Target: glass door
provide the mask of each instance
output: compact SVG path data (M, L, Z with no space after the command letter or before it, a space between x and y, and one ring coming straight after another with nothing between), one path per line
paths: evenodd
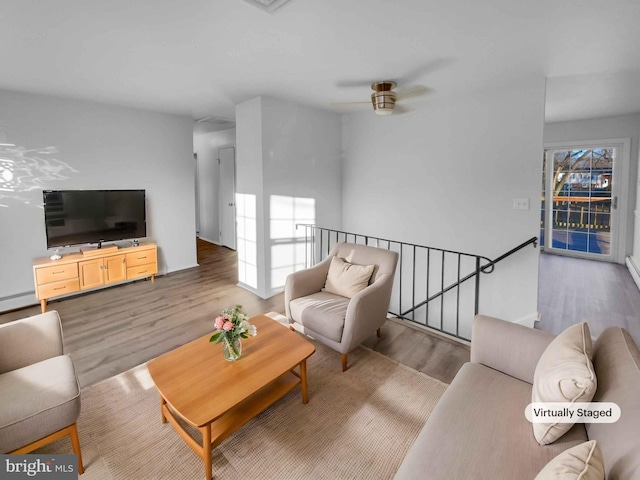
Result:
M619 146L603 146L595 148L550 148L545 150L545 159L543 169L543 188L541 216L541 246L554 252L607 260L615 259L617 192L615 174L615 166L618 156Z

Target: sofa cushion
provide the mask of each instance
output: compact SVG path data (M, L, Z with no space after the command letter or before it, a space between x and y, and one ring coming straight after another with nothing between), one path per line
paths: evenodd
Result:
M345 297L336 295L326 292L319 292L306 296L295 299L290 302L290 312L293 319L308 329L336 342L341 342L347 308L349 304L349 299Z
M541 356L535 369L532 393L532 402L590 402L595 394L597 384L596 377L592 363L592 343L589 329L587 324L583 322L569 327L556 337L547 347ZM553 421L544 423L533 423L533 432L536 439L541 445L546 445L555 441L571 428L572 423L560 423Z
M616 423L591 423L585 425L589 438L598 442L605 460L606 475L608 480L640 479L640 351L627 331L617 327L610 327L602 332L594 344L593 362L598 380L598 388L593 400L599 402L614 402L621 408L621 417Z
M323 291L350 298L357 293L367 287L375 267L375 265L357 265L347 262L340 258L334 256L331 261L325 285Z
M596 441L592 440L566 450L551 460L535 478L534 480L604 480L605 478L602 454L598 446Z
M2 392L2 408L0 408L0 452L6 453L31 443L76 422L80 411L80 392L71 358L67 355L61 355L0 375L0 392Z
M539 446L531 432L531 425L525 418L525 408L531 401L531 384L519 380L480 364L466 363L460 370L432 412L426 424L411 448L396 475L396 479L421 479L440 480L463 479L485 480L506 479L533 479L550 460L566 449L587 441L586 433L583 424L577 424L557 442L547 446Z

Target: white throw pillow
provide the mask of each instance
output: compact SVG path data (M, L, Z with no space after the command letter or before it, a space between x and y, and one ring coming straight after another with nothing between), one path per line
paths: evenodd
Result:
M604 464L601 451L595 440L591 440L564 451L550 461L539 473L534 480L605 480Z
M325 285L323 291L350 298L357 293L367 287L375 266L373 265L357 265L349 263L338 257L333 257L331 261Z
M532 402L590 402L596 391L597 383L594 369L592 363L592 343L589 328L586 322L569 327L554 339L547 347L541 356L535 369L532 393ZM551 422L549 423L532 423L535 439L542 445L550 444L566 433L574 424Z

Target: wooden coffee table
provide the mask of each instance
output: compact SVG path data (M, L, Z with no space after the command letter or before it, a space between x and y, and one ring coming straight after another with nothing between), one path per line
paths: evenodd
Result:
M258 336L242 339L242 357L235 362L227 362L222 356L222 344L209 343L210 333L149 362L147 368L161 396L161 419L163 423L169 422L183 439L204 461L206 480L212 480L212 449L244 424L300 384L303 404L308 402L307 387L306 360L315 352L315 347L309 342L273 319L262 315L251 318L250 322L257 326ZM203 444L198 443L177 421L177 416L201 431ZM293 371L298 365L299 373Z

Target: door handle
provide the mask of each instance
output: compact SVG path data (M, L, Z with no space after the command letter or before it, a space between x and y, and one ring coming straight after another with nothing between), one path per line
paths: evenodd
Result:
M612 201L612 207L613 209L617 209L618 199L618 198L619 197L615 196Z

